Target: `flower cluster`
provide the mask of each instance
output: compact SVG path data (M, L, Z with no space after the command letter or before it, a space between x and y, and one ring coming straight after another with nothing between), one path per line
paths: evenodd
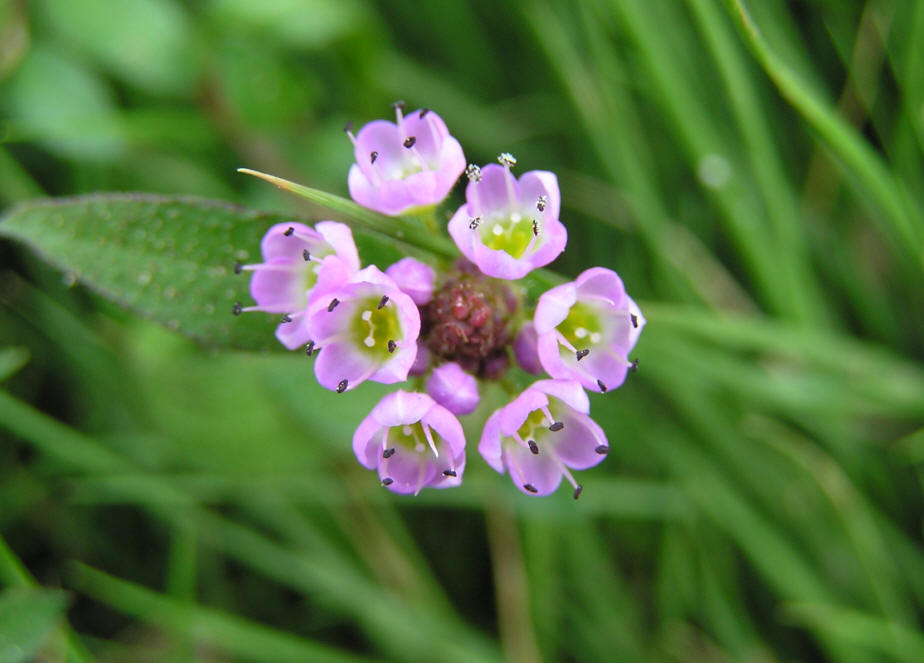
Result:
M516 281L551 262L564 251L568 234L560 218L560 193L556 176L546 170L514 176L515 157L502 153L495 164L467 166L462 148L436 113L424 108L408 114L398 102L395 123L379 120L367 124L354 136L348 127L356 158L347 181L355 202L386 215L414 215L441 204L464 171L468 179L464 202L448 221L448 232L462 256L453 264L434 267L409 256L382 270L373 265L362 268L349 226L331 221L318 222L313 229L297 222L270 227L261 245L263 263L237 266L236 272L252 271L250 287L255 306L236 305L234 312L261 311L282 316L275 335L289 349L304 347L320 384L341 394L368 380L389 384L413 381L418 391L399 390L384 397L358 426L353 438L354 453L362 466L377 470L382 485L397 493L417 494L423 487L446 488L460 485L466 462L466 439L458 417L474 412L480 403L479 385L505 377L514 363L527 373L551 377L538 380L488 416L477 448L486 462L499 473L508 473L518 489L529 495L550 495L566 478L576 499L583 489L570 472L596 466L610 450L604 431L590 417L589 391L604 393L619 387L638 363L628 359L646 321L616 273L600 266L586 270L573 281L551 288L530 307Z

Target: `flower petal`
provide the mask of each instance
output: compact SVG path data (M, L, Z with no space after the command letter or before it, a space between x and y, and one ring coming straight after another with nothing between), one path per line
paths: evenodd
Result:
M607 456L596 451L599 446L608 447L607 439L601 427L588 416L572 410L561 413L560 419L564 424L564 428L556 434L554 451L565 465L576 470L584 470L599 464Z
M508 470L514 483L521 492L533 496L544 496L552 493L559 487L562 477L562 471L551 454L542 454L534 455L528 449L518 445L509 444L504 446L503 455L504 463ZM535 490L528 490L527 485L531 486Z

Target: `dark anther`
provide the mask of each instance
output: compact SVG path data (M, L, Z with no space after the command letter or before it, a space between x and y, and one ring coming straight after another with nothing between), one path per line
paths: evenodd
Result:
M346 379L342 379L338 384L336 391L338 393L342 393L347 389L348 385L348 380Z
M292 319L288 314L284 314L281 319L280 323L291 323Z
M530 450L534 455L538 455L539 453L539 449L537 443L533 440L531 439L527 441L527 444Z
M381 309L386 305L389 300L389 298L387 295L383 295L380 300L377 306L377 309Z
M576 500L579 498L583 490L583 486L581 485L577 485L574 490L573 494L573 498Z
M235 274L239 274L241 273L243 268L243 264L240 262L236 262L234 266L234 272Z
M333 298L329 304L328 308L328 312L332 312L337 306L340 302L337 298Z
M577 361L579 361L585 357L589 354L589 349L582 349L575 352Z
M404 100L400 100L396 101L391 104L392 108L397 110L399 109L403 112L406 108L406 104Z
M600 445L595 448L595 451L597 454L604 455L608 454L610 448L606 445Z
M633 328L637 328L638 326L638 320L636 315L631 313L630 314L630 320Z
M233 306L232 311L233 315L237 316L241 314L243 309L243 308L240 302L235 302Z
M415 145L416 141L416 137L414 136L409 136L403 143L404 147L409 149L413 147Z
M397 348L397 343L393 340L389 340L387 344L388 352L390 353L394 353Z
M348 133L352 131L354 125L353 121L347 121L344 127L344 132Z
M555 422L549 426L549 430L555 432L562 430L564 427L564 423L560 421Z
M537 493L538 491L536 487L529 483L523 484L523 488L527 491L531 493Z
M432 109L426 108L422 108L419 114L419 119L423 119L430 111Z
M539 233L539 221L534 219L532 222L532 228L534 236L538 237Z
M308 357L312 357L315 347L315 343L312 339L312 341L309 341L306 347L306 354Z
M442 472L443 476L450 477L456 477L457 475L456 471L452 469L447 469Z
M382 458L386 459L390 458L396 452L395 448L390 448L383 451Z
M632 372L636 372L638 368L639 363L639 359L634 359L630 364L628 367L628 371Z
M598 379L596 382L602 393L604 393L608 390L605 384L602 380Z
M536 206L540 212L544 212L548 201L548 197L544 195L540 195L537 201Z
M387 487L393 483L393 479L389 477L387 477L381 480L382 485Z
M294 227L289 227L283 234L288 237L288 236L292 236L294 232Z
M476 230L479 226L481 222L481 217L479 216L471 219L469 224L469 228L472 230Z
M375 163L379 155L380 154L376 151L372 151L370 155L370 163L373 164Z
M311 258L310 253L307 249L303 249L302 256L305 262L310 261Z

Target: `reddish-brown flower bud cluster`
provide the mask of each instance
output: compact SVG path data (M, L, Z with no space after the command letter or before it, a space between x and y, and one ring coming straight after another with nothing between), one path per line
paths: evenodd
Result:
M457 362L463 369L481 377L496 378L505 372L509 363L507 347L511 340L509 321L516 308L516 300L508 287L498 281L481 276L463 273L447 282L435 292L429 304L421 309L424 339L427 345L434 354L447 360Z

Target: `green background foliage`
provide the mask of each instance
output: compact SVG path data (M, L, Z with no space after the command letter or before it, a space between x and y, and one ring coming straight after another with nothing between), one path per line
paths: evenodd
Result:
M924 661L924 555L921 489L924 423L924 3L901 0L795 3L772 0L558 0L393 2L354 0L5 0L0 9L0 287L0 660L95 661L853 661ZM246 298L246 276L233 276L233 261L254 256L265 226L283 218L352 218L365 263L444 251L446 242L394 238L387 222L329 198L310 203L234 171L247 166L344 197L352 151L341 127L386 116L397 98L438 111L475 164L510 150L523 170L550 169L560 176L569 249L551 268L567 278L594 264L618 270L649 321L636 350L641 369L618 391L590 398L613 449L605 463L581 475L585 490L577 503L566 490L543 500L522 495L476 457L477 425L505 396L490 389L468 428L469 462L463 487L403 499L384 490L354 460L349 443L355 426L388 387L370 384L343 396L319 388L304 354L278 352L269 316L230 317L230 302ZM144 196L82 197L103 192L144 192ZM532 294L554 278L543 274L531 283Z

